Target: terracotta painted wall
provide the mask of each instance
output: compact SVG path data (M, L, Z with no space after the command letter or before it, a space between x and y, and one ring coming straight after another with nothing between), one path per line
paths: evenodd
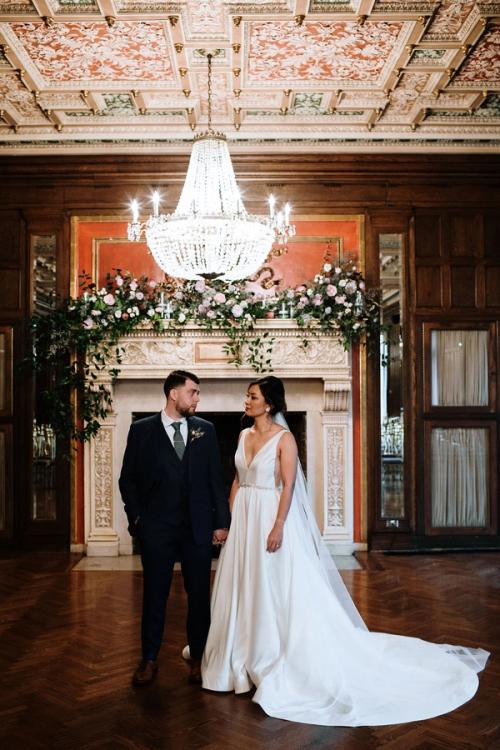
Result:
M293 218L297 234L289 241L287 253L273 258L266 265L272 266L275 280L285 287L295 286L313 278L321 269L326 256L334 262L343 258L349 258L356 262L362 253L364 241L364 225L362 216L300 216ZM107 218L93 218L75 217L74 222L74 246L76 254L73 266L75 270L72 282L73 290L77 289L78 274L88 272L100 287L105 283L106 273L118 268L124 271L130 271L136 276L145 275L160 282L163 278L163 273L154 260L145 243L131 243L126 239L127 229L126 223Z

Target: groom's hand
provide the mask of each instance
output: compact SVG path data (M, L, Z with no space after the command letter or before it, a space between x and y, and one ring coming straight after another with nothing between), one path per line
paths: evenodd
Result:
M223 545L226 540L228 533L228 529L216 529L213 533L213 544L218 545Z

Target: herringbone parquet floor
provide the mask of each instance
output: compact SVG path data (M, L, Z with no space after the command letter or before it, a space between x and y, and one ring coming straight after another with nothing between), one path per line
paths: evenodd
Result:
M209 693L187 684L187 668L179 654L185 642L184 625L185 609L180 574L176 574L170 601L167 640L161 653L159 678L151 687L134 690L129 681L137 659L142 574L123 572L73 572L76 557L37 553L0 558L0 747L4 750L294 750L316 748L342 750L443 750L500 749L500 680L498 655L500 646L500 553L409 556L360 555L364 569L342 573L370 629L424 637L430 640L481 646L493 652L486 670L482 675L478 695L461 709L430 721L376 728L328 728L302 725L269 718L246 696Z

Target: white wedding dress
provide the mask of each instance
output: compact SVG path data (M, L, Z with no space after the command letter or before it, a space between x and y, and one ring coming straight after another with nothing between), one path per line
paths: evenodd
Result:
M328 577L302 519L294 496L285 525L282 547L275 553L266 552L267 537L275 521L279 500L279 489L276 485L277 447L283 431L270 438L247 466L244 431L235 457L240 484L234 503L230 532L219 559L212 598L212 622L202 663L203 687L215 691L245 692L256 686L254 699L269 716L311 724L345 726L382 725L421 720L449 712L469 700L476 693L478 682L477 671L483 668L489 654L481 649L465 649L429 643L416 638L371 632L355 625L329 584Z

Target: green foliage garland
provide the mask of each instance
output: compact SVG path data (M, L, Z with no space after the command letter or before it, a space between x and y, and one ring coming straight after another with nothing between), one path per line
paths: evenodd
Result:
M105 286L98 289L87 274L81 276L79 297L66 299L59 308L46 315L36 315L30 320L33 344L32 355L25 362L46 386L41 394L46 419L59 437L69 437L84 442L94 437L112 405L112 397L106 385L99 381L99 374L104 372L114 378L118 376L122 352L118 341L139 326L180 336L185 323L194 323L204 328L223 330L227 340L225 349L235 367L247 364L260 373L272 370L273 339L267 331L255 332L255 321L267 317L293 316L298 326L311 332L336 331L347 350L354 341L365 340L371 350L377 347L381 329L378 302L374 293L367 293L362 275L351 262L334 266L326 262L314 281L281 291L273 300L266 300L249 290L245 281L229 284L219 281L189 281L179 285L159 284L144 277L134 278L129 272L108 274ZM75 394L76 406L70 397Z

